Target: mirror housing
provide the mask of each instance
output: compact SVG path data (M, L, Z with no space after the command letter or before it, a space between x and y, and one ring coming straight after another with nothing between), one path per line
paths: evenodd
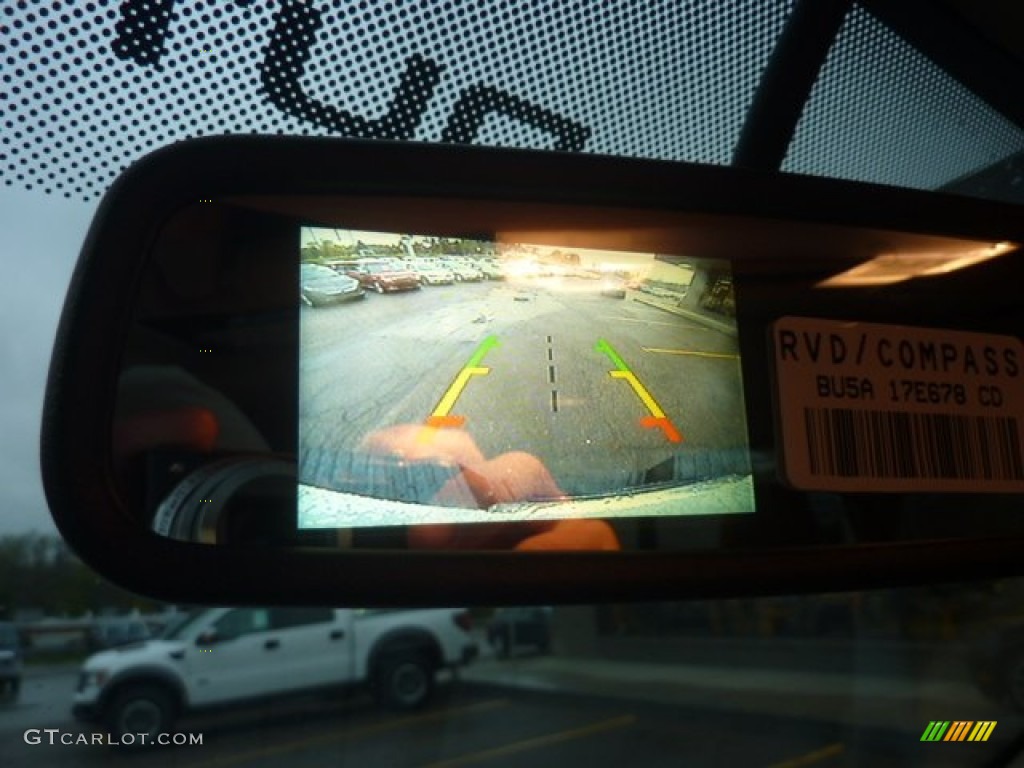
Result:
M222 138L186 142L156 152L129 169L105 195L84 245L61 320L47 388L41 450L46 495L59 530L88 564L123 587L171 601L200 603L398 605L547 603L741 595L890 586L942 579L990 578L1020 573L1024 526L1017 520L1022 484L1013 475L1021 444L1007 437L1008 485L987 489L982 478L950 495L932 488L879 489L866 478L860 491L802 487L787 476L779 379L781 322L791 316L816 318L819 349L852 322L890 328L919 325L992 339L1015 376L1021 327L1020 270L1024 220L1014 206L839 181L687 164L468 147L290 138ZM717 478L745 478L754 507L686 510L683 500L707 487L705 474L677 483L682 463L700 464L707 456L683 428L667 470L644 466L644 486L620 495L630 511L602 534L604 496L549 500L555 507L520 506L495 540L447 538L441 547L423 546L422 525L306 528L295 515L295 476L307 486L298 419L300 228L309 227L414 234L450 242L543 243L549 250L654 254L669 266L731 263L736 294L701 294L726 319L700 326L734 336L737 354L705 353L706 360L739 359L746 421L741 428L744 462L712 474ZM176 364L183 343L194 360L214 339L234 354L219 373L243 415L254 417L268 443L253 452L246 441L213 451L229 420L217 409L216 434L202 450L162 444L134 464L119 456L119 418L134 402L124 382L153 359ZM574 348L605 364L599 381L644 416L625 443L657 436L674 443L656 398L681 395L693 381L677 375L654 396L614 346L602 337ZM544 552L515 550L537 509L552 520L592 520L595 537L564 538ZM210 414L190 400L169 399L132 426L129 443L170 415L202 439ZM873 262L892 273L894 253L908 277L879 284L827 282ZM938 252L962 260L992 247L1001 256L948 277L929 271ZM478 498L496 493L491 479L452 460L441 468ZM662 297L617 283L611 302L628 293L654 307ZM1013 394L1000 424L1021 426L1020 397ZM491 323L489 312L466 302L465 324ZM701 314L692 308L662 318L675 329ZM482 530L464 526L427 503L424 507L459 532ZM202 386L211 367L198 363L187 372ZM965 505L988 510L982 519L963 515ZM406 509L393 497L384 510Z

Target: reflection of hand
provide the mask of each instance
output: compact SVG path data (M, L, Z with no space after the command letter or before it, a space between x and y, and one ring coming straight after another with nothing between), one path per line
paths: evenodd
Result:
M135 366L124 369L119 382L117 404L111 432L112 455L115 474L124 497L133 505L141 504L146 492L146 473L142 460L148 452L163 449L199 454L234 451L259 452L268 450L266 442L244 413L226 396L203 383L187 372L174 366Z
M547 531L525 538L516 545L516 549L526 551L563 550L591 550L616 551L620 549L618 538L609 524L603 520L589 519L568 519L558 521Z
M132 458L157 448L174 448L202 453L218 451L268 451L266 441L241 410L223 394L204 384L184 370L171 366L138 366L124 370L119 383L117 406L112 433L113 451L116 463L122 465Z
M442 524L415 526L409 529L408 540L411 547L423 549L515 549L523 551L584 550L618 551L620 547L616 534L606 521L591 519L566 519L568 520L518 521L466 525Z
M120 462L130 457L155 447L170 446L206 453L212 451L220 431L216 416L208 409L196 406L183 406L127 416L116 422L113 429L113 451L116 461Z
M171 448L198 453L209 453L214 449L220 432L220 426L215 414L206 408L197 406L181 406L139 413L123 415L116 419L112 431L112 458L115 472L123 492L137 501L141 499L144 492L144 472L137 461L146 451L161 448Z
M500 503L564 499L565 495L541 460L525 451L509 452L487 460L469 434L462 430L442 429L416 425L400 425L371 433L362 443L363 450L399 456L408 461L433 461L458 466L461 471L444 485L435 497L435 502L447 506L487 508ZM563 550L569 549L618 550L620 545L612 528L603 520L578 520L513 521L489 524L441 524L413 526L409 532L409 544L416 548L443 549L478 549Z
M558 486L545 465L533 455L523 452L511 452L502 454L491 460L484 460L471 464L463 464L461 474L446 483L435 497L435 501L445 506L454 506L488 508L496 504L521 501L557 500L565 498L565 494Z
M411 424L405 424L374 431L365 437L360 446L362 450L372 453L389 454L407 461L431 461L462 466L473 465L485 461L483 454L470 436L462 430L440 429Z

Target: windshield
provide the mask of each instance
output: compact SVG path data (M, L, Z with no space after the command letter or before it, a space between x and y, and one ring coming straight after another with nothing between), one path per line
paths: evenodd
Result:
M174 619L164 630L160 637L162 640L180 640L186 635L193 631L196 623L208 612L201 609L195 609L182 614Z
M311 286L327 286L336 285L342 277L332 269L315 265L303 264L301 276L304 283Z
M89 668L95 616L139 614L167 640L182 640L205 614L121 590L84 566L62 542L47 511L38 472L39 411L56 324L75 261L101 197L120 171L147 153L191 136L263 134L476 144L785 171L1021 203L1024 148L1020 23L1011 3L743 0L731 2L422 2L99 0L92 2L8 2L0 7L2 121L0 240L7 268L0 284L0 348L3 356L0 617L14 621L24 641L25 663L0 666L0 749L4 766L86 766L123 757L89 740L94 731L157 729L206 736L205 742L131 754L136 765L305 766L986 765L1020 733L1024 699L1024 579L962 583L953 564L942 583L834 594L798 593L713 600L556 605L538 583L537 606L482 606L430 616L407 611L370 612L352 624L322 608L237 608L224 617L217 642L120 670ZM421 290L401 290L405 280L363 282L369 297L303 310L325 360L343 368L365 362L372 387L345 391L330 368L312 366L309 392L334 404L336 420L308 418L307 441L339 453L391 417L426 421L471 357L441 354L461 340L483 343L496 297L507 299L497 319L519 344L493 348L495 396L473 378L461 402L489 456L528 442L579 497L661 483L701 439L758 458L770 454L772 436L745 434L739 374L740 341L704 323L681 320L680 310L733 320L732 291L724 269L695 285L628 265L579 271L545 253L526 251L504 260L493 278L451 257L414 268L452 271ZM293 255L373 275L406 267L356 259L407 254L406 246L325 227L317 242L335 246ZM572 395L556 388L563 374L608 390L598 439L582 453L588 434L561 427ZM837 544L883 534L854 529L844 513L851 496L821 491L806 513ZM722 401L705 435L646 428L639 419L659 419L625 373L633 376L670 421ZM563 330L582 338L597 327L606 332L594 366L551 367ZM436 645L402 646L385 658L368 650L391 631L419 637L427 630L451 647L441 665ZM477 253L478 232L405 242L425 254ZM970 321L1021 336L1019 304ZM520 435L501 434L488 415L496 408L523 407ZM914 501L940 537L946 508L920 492ZM901 288L878 302L907 326L921 321L900 308ZM302 266L303 281L335 283L339 275L320 264ZM102 688L120 673L153 673L130 688ZM680 528L680 544L716 547L705 532ZM230 361L231 349L196 349L210 367ZM417 335L432 322L444 342L424 345ZM988 290L965 280L963 290L983 304ZM642 364L622 353L622 344L645 347ZM13 625L0 624L0 646L17 639ZM243 371L239 376L257 390L265 372ZM783 534L770 519L760 531L766 540ZM1024 285L1014 261L1003 284ZM908 281L907 297L938 281ZM235 448L223 432L214 440L216 452ZM634 544L650 545L651 531L640 526ZM965 298L954 291L942 300L955 309ZM903 497L888 494L879 502L898 509ZM359 343L375 354L351 357ZM365 319L386 317L376 332ZM742 382L765 391L770 381Z

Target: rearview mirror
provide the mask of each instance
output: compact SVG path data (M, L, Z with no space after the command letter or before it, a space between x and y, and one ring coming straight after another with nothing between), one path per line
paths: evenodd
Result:
M1024 551L1022 419L1021 211L1010 206L829 180L680 164L494 149L323 140L242 138L193 141L158 151L127 171L106 195L88 235L62 317L47 390L42 455L46 492L59 529L89 564L122 586L178 602L343 604L518 603L719 595L894 584L946 575L965 578L1017 572Z

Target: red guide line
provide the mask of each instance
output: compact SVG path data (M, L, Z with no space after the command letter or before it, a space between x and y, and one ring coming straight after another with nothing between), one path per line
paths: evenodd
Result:
M681 434L667 417L660 417L647 416L640 419L641 425L646 428L660 428L670 442L677 443L682 442L683 438Z
M426 421L427 426L438 428L455 427L459 427L463 425L465 421L465 417L456 415L448 415L444 416L429 416Z

